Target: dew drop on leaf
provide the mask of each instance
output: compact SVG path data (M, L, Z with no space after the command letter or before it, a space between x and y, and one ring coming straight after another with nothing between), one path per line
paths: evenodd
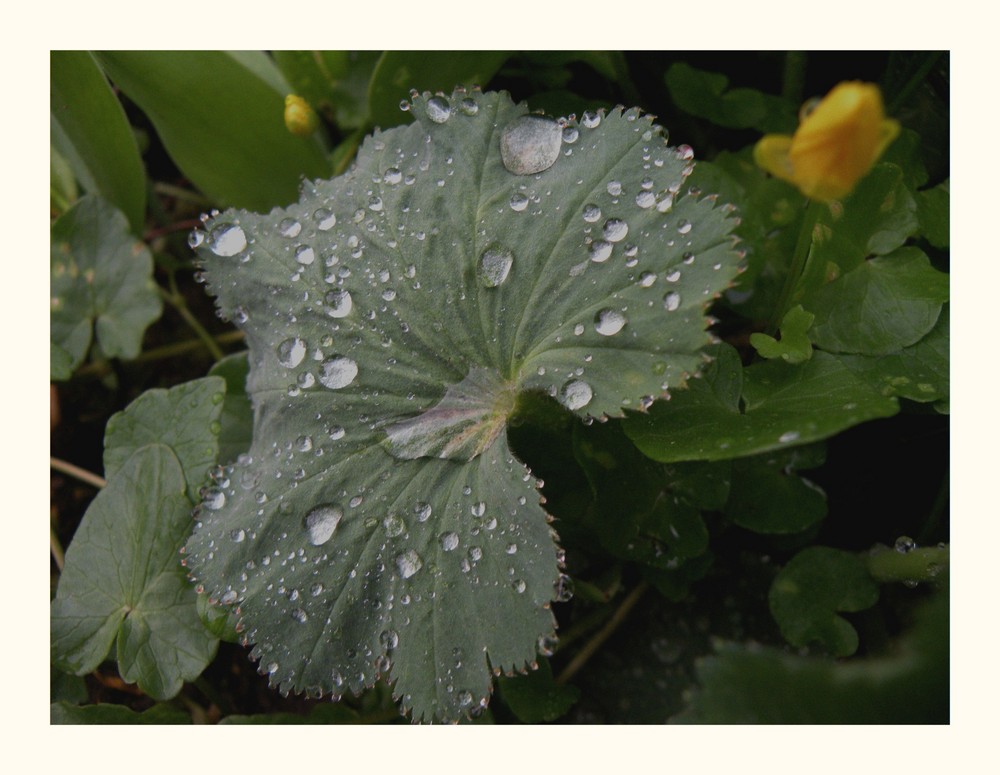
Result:
M583 206L583 218L586 222L593 223L600 219L602 214L600 208L596 205L592 203L589 203Z
M351 311L353 307L353 301L351 295L347 290L340 289L330 291L325 295L324 299L326 306L326 311L329 316L335 318L342 318L347 316Z
M459 545L459 537L455 532L449 531L441 534L439 537L439 542L442 550L447 552L452 551Z
M593 391L590 385L586 382L574 379L569 381L564 384L560 392L561 402L569 409L574 411L583 408L589 404L593 397Z
M557 122L535 115L525 115L512 120L503 130L500 141L501 158L507 170L516 175L531 175L544 171L553 165L559 156L562 140L562 130Z
M521 212L525 210L529 203L529 198L525 195L521 193L516 193L511 196L509 204L511 209L516 212Z
M279 223L278 230L283 237L289 238L293 238L301 232L302 227L300 222L293 218L285 218Z
M598 312L595 318L595 330L600 334L604 336L611 336L620 332L627 322L626 318L618 311L606 308Z
M511 251L496 246L492 246L484 250L479 260L479 280L486 287L498 287L507 279L515 257Z
M664 295L664 308L668 311L675 311L680 307L681 299L679 293L672 291Z
M427 115L430 120L436 123L445 123L451 115L451 107L449 101L444 96L436 96L429 99L426 104Z
M604 237L607 241L612 243L621 241L628 234L628 227L627 223L620 219L612 218L606 221L603 228Z
M613 245L609 242L605 240L596 240L591 244L589 252L591 261L598 263L602 263L608 260L613 252Z
M304 245L296 249L295 254L295 261L304 266L310 265L315 261L315 253L312 247Z
M322 231L328 231L336 225L336 217L331 211L325 208L319 208L314 213L314 217L317 223L317 228Z
M395 561L400 574L403 579L408 579L418 572L423 566L423 562L415 550L412 549L397 555Z
M358 374L358 367L355 361L345 356L338 355L327 360L322 363L319 381L326 387L330 389L340 389L346 387L352 383Z
M283 340L278 346L277 351L277 355L279 363L286 368L294 368L300 364L305 357L307 349L306 342L298 337Z
M247 239L245 234L239 226L231 224L222 224L212 229L210 237L209 246L213 253L221 257L229 257L237 255L247 247Z
M317 546L324 544L331 538L344 515L343 509L336 505L328 504L316 507L307 514L304 522L308 535L308 539L311 544Z

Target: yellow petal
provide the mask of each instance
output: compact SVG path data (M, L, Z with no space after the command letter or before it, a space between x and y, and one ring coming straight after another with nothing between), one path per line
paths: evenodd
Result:
M772 134L763 136L754 147L754 160L757 165L774 176L792 183L792 169L789 157L789 153L792 142L792 136Z
M286 128L293 134L303 137L308 137L318 128L318 116L306 100L294 94L290 94L285 97L284 118Z

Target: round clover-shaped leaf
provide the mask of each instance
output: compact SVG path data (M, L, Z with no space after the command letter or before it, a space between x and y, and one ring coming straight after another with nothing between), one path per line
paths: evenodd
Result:
M305 184L300 202L267 215L230 210L215 216L191 237L221 312L245 330L249 349L247 392L254 406L253 446L231 467L229 487L204 504L187 550L187 567L214 599L237 607L254 656L280 689L328 695L360 690L384 675L415 720L459 720L486 706L494 673L524 670L555 634L550 604L559 578L559 555L530 472L510 451L504 429L522 390L542 390L579 414L621 416L624 408L642 408L698 370L707 341L705 308L737 274L730 210L682 189L692 168L690 148L668 149L660 129L634 109L560 123L531 114L502 94L457 91L451 95L413 97L414 124L375 134L364 143L354 167L339 179Z

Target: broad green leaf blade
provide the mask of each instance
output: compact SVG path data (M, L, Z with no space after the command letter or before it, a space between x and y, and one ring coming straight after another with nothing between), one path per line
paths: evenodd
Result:
M899 407L892 398L881 395L829 354L818 352L808 362L792 365L777 360L759 363L743 370L736 350L727 344L712 348L716 358L700 378L691 382L687 390L676 393L670 401L656 403L646 415L630 414L622 424L626 433L645 455L664 462L692 460L724 460L820 440L864 421L894 415Z
M401 101L410 97L411 90L452 92L456 85L485 86L508 57L510 52L496 51L386 51L380 58L371 76L368 91L369 124L387 128L404 122L407 117L399 110Z
M53 224L51 235L51 315L50 319L51 375L56 380L68 379L86 355L94 332L103 353L110 357L134 358L138 355L145 329L161 315L162 305L152 278L153 260L146 246L130 235L125 217L116 209L96 196L88 195L80 200Z
M116 51L97 54L98 60L112 79L149 117L175 163L203 193L216 202L264 210L295 200L301 176L323 175L330 169L319 137L301 138L290 134L283 123L284 93L277 87L283 80L272 62L261 53L248 63L246 56L222 52L174 51Z
M50 148L50 208L53 215L57 216L66 212L77 199L79 195L75 177L68 161L59 152L53 144Z
M498 683L504 701L519 720L525 723L553 722L567 713L579 697L580 691L576 687L557 684L554 679L548 659L541 659L537 670L533 671L527 675L510 678L501 678Z
M95 705L77 706L64 702L50 704L50 724L121 725L144 724L192 724L190 715L164 704L158 704L143 712L136 712L124 706L108 703Z
M84 51L51 51L50 56L50 98L52 143L68 161L82 186L90 193L99 195L124 213L134 234L141 234L145 217L146 177L136 140L121 104L91 54Z
M163 445L151 445L135 453L91 503L67 551L65 565L51 610L51 644L53 664L78 676L91 671L106 658L116 639L120 675L156 699L166 699L178 693L184 680L196 678L214 655L217 644L201 624L195 609L195 591L187 582L177 554L190 529L190 511L182 469L173 453Z
M209 469L217 461L219 424L226 385L220 377L207 377L166 389L153 389L142 394L123 411L112 416L106 425L104 458L105 476L110 479L138 452L151 445L162 445L170 449L184 472L189 497L194 503L200 499L199 490L208 480Z
M521 670L535 658L537 640L551 637L553 622L547 607L559 575L557 554L527 468L512 458L503 429L521 390L543 390L579 413L620 415L623 406L642 406L698 368L707 339L703 310L738 271L727 211L680 192L690 168L690 149L668 149L648 118L618 111L564 127L515 107L505 95L458 91L449 97L424 95L412 103L416 122L367 139L351 172L335 180L305 185L301 202L265 216L228 210L193 236L221 312L245 330L250 351L247 388L255 413L253 444L247 458L233 465L224 503L207 501L189 548L189 568L214 598L237 603L256 656L281 689L337 694L362 688L387 671L412 718L457 720L486 703L493 671Z
M782 570L774 580L769 593L769 606L785 637L793 646L804 647L817 640L834 656L843 657L852 655L858 648L858 636L853 626L836 612L859 612L878 602L879 587L872 579L863 558L857 554L815 545L798 553Z
M733 461L730 497L725 509L726 516L739 526L763 534L790 534L805 531L827 515L826 494L809 480L797 474L798 470L818 467L825 461L825 451L821 445L798 447L790 450L774 452Z
M947 275L934 269L925 254L916 248L902 248L892 254L872 259L818 290L808 301L809 309L817 315L809 335L818 347L831 352L879 356L913 345L929 333L937 321L942 305L949 297L949 279Z
M813 314L805 311L801 305L796 305L785 314L781 324L781 341L762 333L751 333L750 343L762 357L769 359L778 358L790 363L799 363L809 359L813 353L812 344L807 333L815 318Z
M209 375L223 378L226 382L225 397L220 418L221 429L218 435L219 450L218 459L222 464L236 460L238 456L249 451L252 441L253 413L251 404L246 392L246 382L249 368L248 353L244 351L226 356L210 368Z
M917 193L917 212L922 233L933 246L940 248L948 248L950 243L950 180L946 180L936 187Z

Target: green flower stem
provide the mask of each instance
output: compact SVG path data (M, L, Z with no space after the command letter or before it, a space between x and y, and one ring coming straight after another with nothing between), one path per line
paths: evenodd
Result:
M943 52L930 52L924 61L918 69L894 98L888 108L888 112L892 114L897 112L911 95L916 88L920 85L931 71Z
M638 585L627 595L606 625L592 638L588 641L556 679L556 683L562 685L570 681L611 636L625 620L632 609L637 603L649 586L648 582L643 581Z
M50 527L50 547L52 556L58 570L62 572L64 565L64 551L54 529Z
M775 307L765 332L773 337L776 333L784 316L792 305L797 287L805 269L812 244L814 229L820 215L826 207L822 203L815 201L810 201L806 208L793 254L792 259L778 303Z
M802 51L788 51L785 56L782 84L781 96L797 104L802 103L805 77L806 53Z
M912 582L931 581L947 571L949 566L949 546L918 548L905 553L887 548L874 552L867 558L869 572L873 579L881 583L892 582Z
M133 364L156 361L184 355L205 346L201 339L190 339L145 351L129 362ZM84 365L76 372L75 376L103 376L111 371L106 359ZM241 341L246 337L242 331L235 330L222 333L212 338L218 345L225 345Z
M54 457L50 457L50 467L55 470L68 475L78 480L88 484L98 489L102 488L107 484L105 479L75 465Z
M213 338L190 311L180 293L171 293L158 286L159 292L164 301L173 306L196 335L201 342L217 361L222 359L225 354L218 345Z

